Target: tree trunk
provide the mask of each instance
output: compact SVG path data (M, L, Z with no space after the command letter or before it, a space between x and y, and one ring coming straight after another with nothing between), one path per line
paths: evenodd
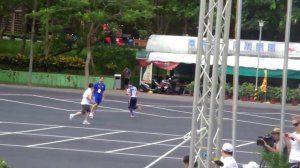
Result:
M34 16L33 19L31 27L31 38L30 53L30 57L29 55L30 59L29 66L28 81L28 85L31 86L32 84L32 75L33 59L33 47L34 41L35 27L35 23L36 21ZM33 12L35 12L37 7L37 0L34 0L34 3Z
M88 35L87 36L86 43L87 57L85 63L85 88L87 88L89 81L89 65L91 61L92 53L91 44L91 40L90 40L93 33L93 31L94 23L91 23Z
M44 40L44 55L47 56L49 55L50 46L49 37L49 16L47 13L45 24L45 33L44 37L45 35ZM48 8L50 5L50 1L48 0L46 2L46 7Z
M164 35L168 33L167 32L169 27L170 20L168 20L164 22L164 32L163 33Z
M9 21L7 20L9 19L3 16L1 16L0 19L0 23L4 22L1 20L5 19L4 25L1 27L0 32L0 39L3 39L3 36L5 31L8 26Z
M45 29L44 45L44 55L47 56L49 55L50 46L49 37L49 18L47 15Z
M188 33L188 29L187 31L188 27L188 20L186 17L184 20L183 33L183 35L187 35Z
M3 35L4 33L5 27L1 27L0 32L0 39L3 39Z
M27 20L28 22L26 14L25 9L26 8L22 7L23 16L24 16L22 24L24 25L22 25L23 29L22 36L22 40L20 52L23 56L25 53L26 42L27 30Z

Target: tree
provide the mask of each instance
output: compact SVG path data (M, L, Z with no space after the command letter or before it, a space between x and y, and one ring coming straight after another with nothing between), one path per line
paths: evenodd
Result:
M17 5L20 4L20 0L1 0L0 3L0 26L2 22L3 23L4 23L0 29L0 39L4 38L3 37L3 34L5 30L8 26L9 20L10 15L14 12L15 8L19 6Z
M257 0L245 0L243 3L243 17L242 38L247 39L258 39L258 21L263 20L267 22L264 26L264 30L269 30L264 32L264 40L269 40L284 41L285 23L287 7L287 1L269 0L265 1ZM292 30L300 26L298 21L300 16L299 12L300 10L300 1L294 1L293 4L292 26ZM295 36L291 36L291 40L299 40ZM294 34L299 38L299 35Z
M82 46L85 47L87 55L86 54L85 69L85 83L87 87L89 80L89 66L91 62L92 58L92 45L104 36L104 32L100 31L102 24L109 24L109 28L112 33L116 33L118 25L125 23L131 24L140 19L147 19L152 17L152 7L148 0L113 0L115 1L107 0L57 0L56 4L48 8L41 8L37 14L41 21L44 26L44 30L46 34L49 29L47 29L50 19L54 25L61 25L61 27L65 29L68 28L70 32L78 37ZM68 34L64 33L62 34L65 36ZM52 36L55 34L53 30ZM48 39L44 37L44 41Z

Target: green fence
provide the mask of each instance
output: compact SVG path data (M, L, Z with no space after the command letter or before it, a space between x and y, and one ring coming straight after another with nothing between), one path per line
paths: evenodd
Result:
M84 76L82 75L77 75L59 74L45 73L41 73L33 72L32 75L32 84L35 85L51 87L57 87L78 88L84 88ZM5 83L21 84L26 85L28 82L28 72L17 71L7 70L0 70L0 82ZM113 89L114 83L114 77L104 77L104 81L107 89ZM89 81L93 83L99 80L99 77L89 76Z

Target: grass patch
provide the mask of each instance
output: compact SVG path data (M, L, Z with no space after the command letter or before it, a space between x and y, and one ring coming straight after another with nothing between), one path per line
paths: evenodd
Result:
M2 39L0 41L0 53L7 53L15 55L19 53L20 53L22 42L21 40ZM25 51L24 55L29 55L30 51L30 41L28 41L26 42ZM35 43L34 46L34 50L37 51L40 46L41 43Z

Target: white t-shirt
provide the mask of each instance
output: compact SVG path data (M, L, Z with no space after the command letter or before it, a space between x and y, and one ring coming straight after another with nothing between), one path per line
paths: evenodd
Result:
M137 88L134 86L130 87L127 89L127 94L131 97L137 97Z
M92 90L93 89L89 88L88 89L87 88L83 94L83 97L81 103L83 105L89 105L90 103L90 102L87 98L92 95Z
M296 140L295 139L293 140L290 139L291 147L291 149L289 157L289 163L293 163L300 162L300 143ZM291 133L295 136L300 138L300 134L298 134L295 132Z
M228 157L223 158L225 157L221 157L221 159L220 159L224 164L225 165L220 168L238 168L238 166L235 160L232 156L230 156Z

